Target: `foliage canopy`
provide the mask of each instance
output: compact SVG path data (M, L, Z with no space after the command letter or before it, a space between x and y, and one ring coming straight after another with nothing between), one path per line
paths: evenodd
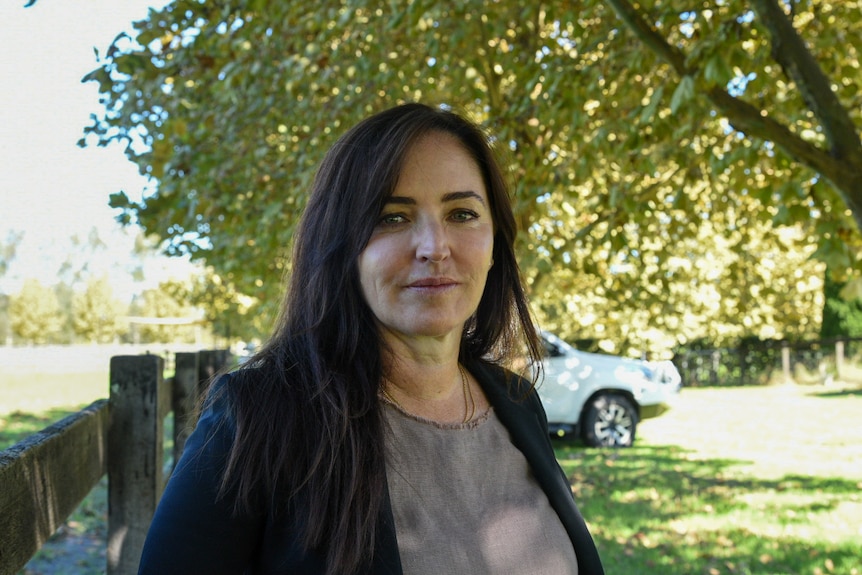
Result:
M312 5L296 2L178 0L136 24L137 37L118 36L99 67L84 79L98 82L106 111L92 123L82 143L126 141L128 157L157 183L146 197L111 196L125 222L136 222L165 241L167 252L202 258L234 289L268 306L277 303L290 238L316 165L334 138L365 115L404 101L419 100L460 108L485 125L511 170L516 214L524 231L519 244L522 266L541 320L567 338L596 338L608 351L664 349L696 337L726 338L748 333L796 336L816 333L822 299L816 280L825 265L841 280L859 266L862 207L862 73L858 62L862 36L862 1L770 0L704 2L601 0L533 2L322 0Z

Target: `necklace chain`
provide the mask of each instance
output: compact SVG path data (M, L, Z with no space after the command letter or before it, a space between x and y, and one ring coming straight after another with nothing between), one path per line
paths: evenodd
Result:
M475 414L476 408L475 402L473 398L472 391L465 369L459 362L458 365L459 370L462 380L462 385L464 393L465 409L465 416L463 422L464 424L472 420Z
M459 362L458 367L461 379L464 398L464 406L465 414L462 423L467 423L472 420L475 415L476 409L476 405L465 368ZM406 413L410 413L390 393L384 380L384 384L381 388L381 393L385 399Z

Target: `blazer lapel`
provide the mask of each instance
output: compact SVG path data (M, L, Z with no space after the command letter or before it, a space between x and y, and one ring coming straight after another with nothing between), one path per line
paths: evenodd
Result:
M375 548L370 573L377 575L402 575L403 573L397 542L397 538L389 493L387 488L383 507L381 511L381 520L378 524L375 542Z

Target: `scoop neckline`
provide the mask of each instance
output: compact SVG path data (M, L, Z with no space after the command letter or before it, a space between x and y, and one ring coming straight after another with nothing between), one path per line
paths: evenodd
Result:
M489 419L493 410L493 406L489 406L486 410L467 422L455 422L449 423L437 421L408 412L384 396L381 396L381 403L390 408L396 413L411 421L443 430L470 430L476 428Z

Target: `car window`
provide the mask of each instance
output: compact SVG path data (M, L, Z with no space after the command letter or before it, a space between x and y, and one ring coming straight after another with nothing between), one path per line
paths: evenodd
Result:
M565 355L561 349L555 344L543 338L542 340L546 357L559 357Z

